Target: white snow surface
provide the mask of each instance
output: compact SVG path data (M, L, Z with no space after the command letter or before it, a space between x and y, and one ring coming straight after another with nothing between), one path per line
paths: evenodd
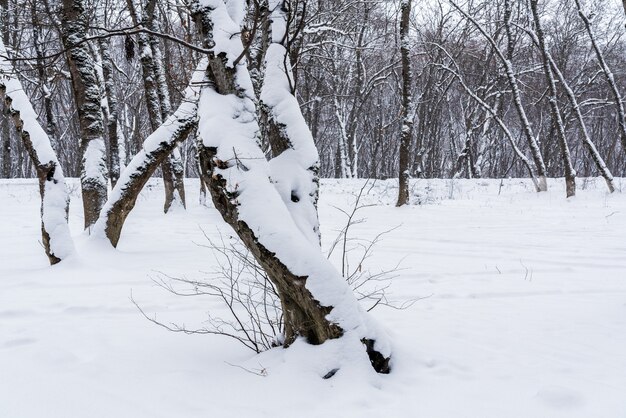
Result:
M354 237L366 239L395 226L401 226L386 235L364 267L374 272L402 263L389 291L395 300L421 299L405 311L378 307L372 313L389 331L394 344L393 370L390 375L376 375L370 368L363 350L346 350L346 342L334 341L315 347L301 342L257 355L227 337L174 334L146 321L130 301L131 294L148 315L194 328L201 327L208 314L225 315L225 307L208 297L184 298L169 294L150 281L160 273L202 280L214 261L202 231L214 239L233 234L214 208L197 205L198 180L187 180L189 210L163 215L161 180L153 179L142 193L125 226L118 251L82 233L82 208L77 195L71 201L70 225L79 254L51 268L39 244L39 199L36 180L0 180L0 418L185 417L340 417L519 418L538 417L623 418L626 414L626 198L621 192L608 196L601 178L580 181L577 197L565 200L562 181L549 180L550 191L537 194L528 180L433 180L412 182L410 207L395 208L396 181L379 181L365 188L363 203L374 204L359 213L366 221L354 227ZM335 207L350 209L364 180L322 180L320 206L323 246L326 251L345 219ZM334 367L342 367L330 380L320 378ZM74 194L81 192L77 180L70 181ZM626 179L615 179L619 190L626 188Z

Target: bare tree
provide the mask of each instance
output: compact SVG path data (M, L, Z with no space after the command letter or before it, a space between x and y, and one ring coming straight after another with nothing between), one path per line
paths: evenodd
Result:
M535 28L543 63L543 68L548 86L549 94L548 100L549 102L553 123L556 129L558 142L560 147L564 168L566 185L566 197L572 197L576 195L575 171L572 165L569 148L565 134L565 130L559 107L557 101L557 96L556 85L545 42L545 38L541 24L537 8L538 0L530 0L530 5L535 24Z
M202 174L215 206L263 268L277 289L285 316L285 346L290 345L299 335L314 344L341 337L346 343L360 342L364 345L375 370L385 373L389 371L390 349L358 304L345 282L321 253L318 245L302 234L279 193L270 181L268 164L257 142L258 126L254 103L254 93L245 62L237 57L243 56L243 47L240 39L220 35L238 30L240 23L230 19L225 3L217 2L210 7L203 6L196 0L188 3L202 37L205 46L213 51L209 56L209 85L202 90L199 106L199 146ZM306 259L310 268L299 265L294 257L297 252L297 259ZM270 6L279 6L280 2L271 1Z
M90 228L97 220L101 209L107 198L107 174L105 148L103 135L104 131L101 108L101 90L95 66L86 42L87 30L87 12L83 0L63 0L61 9L62 37L71 76L74 97L79 119L81 143L81 184L84 213L84 228Z
M496 42L487 32L480 23L456 4L453 0L449 0L456 10L458 10L467 20L471 22L491 45L499 58L505 70L507 79L514 99L514 104L522 124L523 131L527 141L537 170L539 183L539 191L543 191L547 190L546 177L546 168L529 120L521 99L521 94L517 77L510 59L505 56ZM505 29L510 27L510 12L507 12L504 21ZM512 41L512 37L509 29L507 29L507 35L510 45ZM509 0L505 0L505 7L509 10Z
M615 76L610 69L605 59L603 54L596 41L591 22L583 10L581 4L580 0L575 0L576 7L579 15L584 24L592 46L603 73L612 93L616 110L623 153L626 153L626 113L624 109L623 100L615 80Z
M412 84L412 74L410 58L409 31L409 27L411 11L411 0L402 0L400 8L400 46L402 65L402 119L399 160L399 185L398 200L396 206L401 206L409 203L409 153L411 145L412 135L413 118L412 111L412 98L411 94Z

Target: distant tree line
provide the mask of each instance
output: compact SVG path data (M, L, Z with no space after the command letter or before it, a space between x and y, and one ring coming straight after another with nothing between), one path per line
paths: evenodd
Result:
M529 164L538 178L564 176L568 170L580 176L604 175L596 157L600 157L611 175L626 176L626 134L623 99L626 83L626 50L623 9L610 0L550 0L534 2L515 0L482 0L458 1L442 0L413 4L406 41L411 67L409 116L411 124L407 172L412 178L453 177L529 177ZM398 177L403 117L403 84L399 26L402 2L384 0L299 0L291 3L299 22L290 41L293 81L302 110L320 152L322 177ZM181 0L155 1L135 6L131 0L86 0L89 30L83 50L95 58L101 108L105 136L118 138L108 142L107 161L114 181L118 157L123 167L171 107L180 101L189 75L201 54L187 47L197 37ZM69 176L80 176L80 125L75 108L70 76L71 64L64 53L64 18L57 0L3 0L2 33L5 45L15 51L22 80L46 129L52 134L61 165ZM1 117L1 177L30 177L35 172L22 146ZM198 175L195 148L191 140L162 167L166 179ZM249 17L243 36L257 39L268 12L252 1L256 17ZM542 48L548 53L555 90L555 102L545 75ZM247 52L253 76L259 43L253 39ZM143 21L154 34L133 32ZM563 141L568 146L570 164L563 159ZM559 123L550 105L553 101L558 107ZM173 198L177 186L168 181ZM590 152L590 141L598 152ZM542 39L536 39L541 26Z

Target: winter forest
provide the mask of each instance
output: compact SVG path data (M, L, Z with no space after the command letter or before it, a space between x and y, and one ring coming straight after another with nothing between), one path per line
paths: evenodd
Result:
M340 417L624 417L626 407L626 0L97 0L0 0L0 418L39 417Z

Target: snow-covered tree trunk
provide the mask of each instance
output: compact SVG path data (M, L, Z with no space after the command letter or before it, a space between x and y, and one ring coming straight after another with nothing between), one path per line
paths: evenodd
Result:
M122 173L109 198L102 210L100 217L94 228L93 235L97 237L106 237L115 248L117 245L126 219L134 207L138 196L145 184L160 165L166 160L177 145L188 137L197 128L197 105L199 94L199 86L205 78L207 63L204 59L193 74L183 99L178 109L145 140L141 150L136 154Z
M604 56L597 43L592 29L592 25L589 19L582 9L580 0L575 0L576 7L579 15L584 24L592 46L604 75L612 93L616 109L621 143L623 153L626 153L626 112L624 108L623 100L614 76L605 59ZM625 13L626 11L626 2L625 4Z
M164 173L171 177L164 182L166 195L164 208L166 214L172 205L177 203L185 207L186 203L185 197L184 176L184 168L179 147L176 146L166 161L169 167ZM161 117L164 122L170 115L172 106L165 72L163 55L159 41L155 36L148 35L154 66L155 79L161 110ZM159 28L154 13L147 20L148 29L158 32Z
M333 102L335 109L334 113L339 126L339 130L337 152L337 157L338 171L341 178L352 178L352 171L348 153L348 135L344 118L341 113L341 106L337 97L333 96Z
M576 173L572 165L569 147L567 142L564 125L557 101L557 93L555 79L549 61L544 34L537 8L538 0L530 0L530 4L542 59L543 68L548 86L549 94L548 100L550 107L553 123L556 129L559 146L563 163L566 185L566 196L571 197L575 196L576 190L576 185L575 181Z
M107 198L107 179L106 154L103 134L104 130L101 106L101 89L94 62L91 56L86 42L87 24L87 13L82 0L63 0L61 12L62 32L62 38L70 71L74 96L78 113L80 129L81 171L81 184L84 214L84 225L86 229L94 224L98 218L101 209Z
M262 266L276 287L285 313L285 346L289 345L299 336L314 344L341 337L340 341L348 346L363 345L374 368L380 372L388 372L391 351L385 337L359 305L346 282L320 251L319 245L302 232L280 193L271 181L272 172L259 143L259 129L254 102L254 92L245 61L237 58L243 56L243 46L239 37L240 27L231 17L223 0L189 0L188 4L206 47L212 51L209 55L208 86L202 89L198 110L201 172L215 206ZM293 171L296 178L304 160L283 166L284 172ZM288 91L277 94L284 99L292 93ZM304 153L298 158L315 159L315 157ZM278 90L283 89L285 85L277 85ZM289 108L282 108L289 114ZM282 55L278 48L273 49Z
M99 41L99 47L102 60L102 68L108 112L107 119L108 146L109 152L108 156L109 174L112 187L115 187L120 175L120 161L119 138L118 115L118 107L117 96L115 91L113 75L113 64L110 52L110 42L109 38L104 38Z
M412 106L412 98L411 94L412 84L412 72L410 58L409 31L411 8L411 0L402 0L400 12L400 48L402 68L402 120L400 140L399 163L399 185L398 198L396 206L401 206L409 203L409 180L410 176L409 169L410 160L409 156L411 145L413 123L411 110Z
M270 162L271 176L273 183L303 234L319 244L319 223L317 213L317 203L319 192L319 156L311 133L305 121L296 98L288 48L289 44L288 9L284 0L269 0L268 5L270 12L270 25L267 29L269 38L264 58L262 85L260 100L262 111L267 114L265 135L273 151L273 157Z
M151 40L151 35L141 32L138 36L138 44L143 77L144 91L150 124L154 133L169 115L164 117L164 110L172 109L169 100L169 94L165 94L167 87L164 75L160 78L156 57L154 56L152 44L157 42L156 38ZM168 212L173 203L177 200L184 208L184 184L182 180L182 165L180 161L180 153L170 156L162 162L161 167L165 193L164 212ZM133 0L126 0L134 25L142 24L151 30L153 23L156 4L156 0L147 0L143 9L143 16L140 20ZM167 99L167 103L162 103L161 98ZM164 86L159 86L159 81L163 82ZM174 153L176 147L171 151Z
M32 160L39 182L39 187L41 198L41 218L42 242L46 254L51 264L56 264L68 256L74 251L74 247L67 223L69 204L69 197L62 170L48 136L37 120L37 116L17 77L14 73L12 65L3 57L7 57L7 52L2 41L0 41L0 97L3 101L6 114L11 117L27 152Z

